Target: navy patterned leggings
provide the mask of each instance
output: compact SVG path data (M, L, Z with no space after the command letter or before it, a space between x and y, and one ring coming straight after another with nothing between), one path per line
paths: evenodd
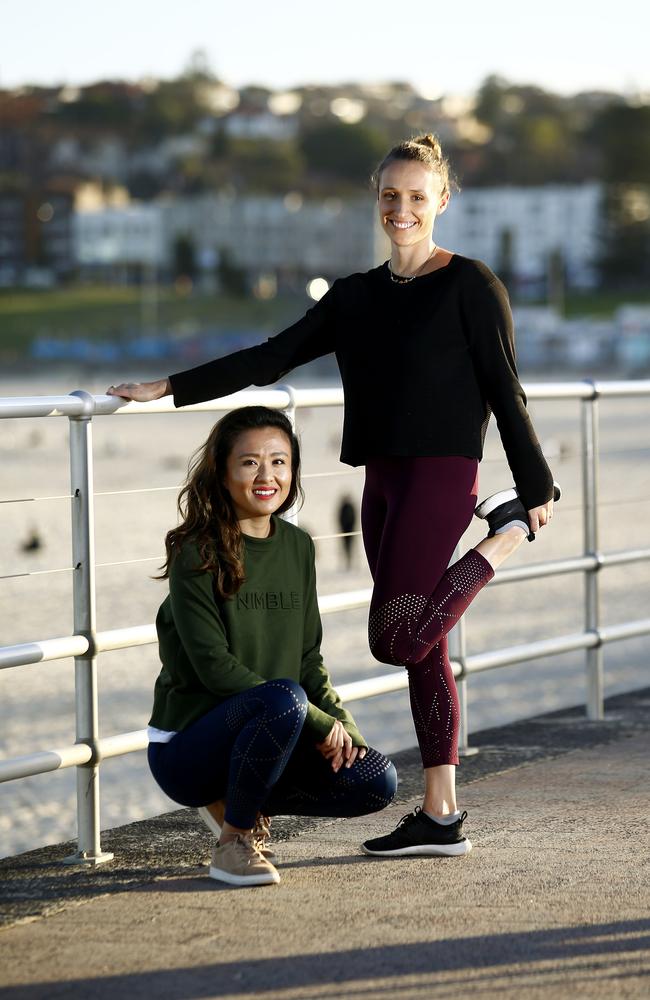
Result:
M226 798L226 821L242 829L252 828L258 812L269 814L344 817L363 815L383 809L393 799L397 786L397 775L392 763L370 747L365 757L335 772L315 747L315 739L303 732L308 703L304 689L292 680L278 678L229 698L166 743L150 743L148 750L149 765L156 782L170 798L182 805L196 807Z
M362 510L363 541L374 583L369 616L369 642L372 654L381 662L407 666L411 709L424 767L458 763L459 704L455 682L448 654L447 634L494 573L489 563L473 548L448 569L455 547L471 520L476 504L478 484L478 460L460 456L412 458L378 458L367 461Z

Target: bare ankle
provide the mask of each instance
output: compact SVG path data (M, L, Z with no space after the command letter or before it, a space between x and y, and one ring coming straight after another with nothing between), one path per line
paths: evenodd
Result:
M457 812L457 805L456 801L445 800L441 801L439 800L430 802L425 800L422 807L423 811L432 816L442 817L450 815Z
M248 836L252 833L252 829L238 828L226 822L224 822L219 840L219 846L222 846L227 843L235 840L241 836Z
M475 548L490 564L495 570L521 545L527 536L521 528L513 527L508 530L482 540Z

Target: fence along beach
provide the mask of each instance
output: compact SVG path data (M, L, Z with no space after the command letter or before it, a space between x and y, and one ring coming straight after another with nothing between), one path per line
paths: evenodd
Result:
M217 414L206 412L95 417L93 429L97 580L97 628L103 631L152 622L165 586L150 579L161 561L163 535L175 518L175 498L191 451L203 441ZM0 534L3 617L0 636L2 646L72 634L68 420L52 418L2 420L3 501L24 498L26 502L0 504L4 530ZM600 550L607 552L647 546L648 473L650 397L602 398L600 402ZM297 412L305 459L307 499L299 520L317 539L320 596L365 589L370 583L359 543L352 571L343 572L336 517L337 503L344 492L359 503L363 474L338 465L341 408L311 408ZM479 609L469 612L466 631L469 655L583 631L584 597L581 576L574 574L489 587ZM70 659L0 671L2 710L1 755L6 758L74 743L74 668ZM577 651L471 676L468 681L470 729L476 730L557 707L585 703L585 653ZM553 529L539 546L528 546L513 561L514 569L583 553L582 468L579 400L563 398L530 402L542 441L566 492ZM3 855L70 838L75 834L75 777L72 769L1 784L0 839ZM98 661L100 735L143 729L148 718L152 681L158 669L156 646L148 645L101 653ZM173 806L154 786L140 752L106 761L101 768L101 824L106 828L167 810ZM324 655L338 685L393 672L370 658L365 637L366 608L325 615ZM601 569L602 622L608 624L644 618L650 591L647 561ZM356 702L352 709L368 738L390 753L415 743L405 690ZM632 689L648 683L644 660L647 637L606 646L606 693ZM492 426L481 471L481 496L500 486L507 473ZM29 379L29 395L67 395L76 380ZM1 397L24 395L25 382L0 382ZM482 526L477 521L464 538L466 548L481 537ZM81 384L91 392L102 393L104 386L85 378ZM36 501L29 497L63 498Z

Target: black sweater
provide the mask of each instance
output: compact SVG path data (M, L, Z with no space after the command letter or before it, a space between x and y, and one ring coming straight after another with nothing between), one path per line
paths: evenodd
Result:
M427 456L460 455L481 459L490 412L494 412L508 462L526 509L543 504L552 497L552 477L526 410L526 398L516 370L512 316L505 287L484 263L455 254L448 265L403 285L392 282L386 265L336 280L326 295L297 322L264 343L170 377L176 407L217 398L253 385L264 386L279 380L296 367L332 352L336 354L344 388L345 408L341 460L356 467L377 456Z

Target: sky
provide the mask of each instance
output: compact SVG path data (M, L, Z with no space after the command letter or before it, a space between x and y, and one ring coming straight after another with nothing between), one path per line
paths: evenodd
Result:
M101 5L83 0L0 0L0 88L28 84L80 84L102 79L172 78L185 68L192 52L202 48L215 75L233 87L255 82L279 90L306 83L408 81L432 98L442 93L472 94L488 74L495 73L515 83L532 83L562 94L603 88L623 93L650 92L650 63L647 40L650 35L650 4L636 0L545 0L533 4L522 0L463 0L459 3L405 0L330 0L319 3L259 0L175 0L111 0Z

